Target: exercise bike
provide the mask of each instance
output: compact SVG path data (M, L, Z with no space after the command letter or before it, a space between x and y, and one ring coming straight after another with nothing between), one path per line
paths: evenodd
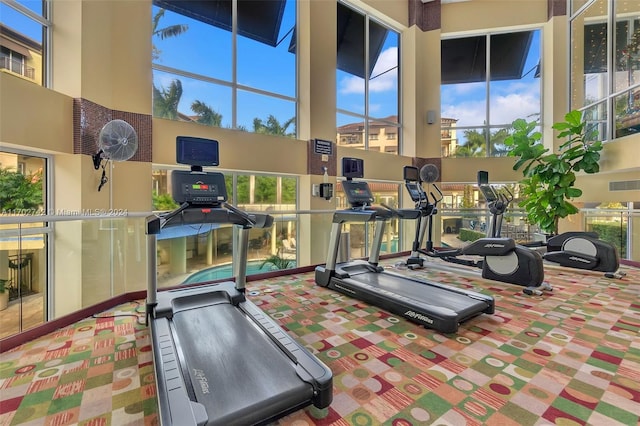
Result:
M464 247L455 249L435 250L432 243L433 217L438 213L437 204L443 199L443 194L434 182L437 178L432 178L436 173L433 165L425 165L420 171L414 166L405 166L404 171L405 186L415 204L415 208L420 211L412 252L406 263L408 268L415 269L424 267L425 259L419 255L440 259L447 262L480 268L482 278L533 288L543 286L544 274L542 256L535 251L517 245L513 239L500 237L500 231L502 217L507 205L505 201L488 182L488 175L483 173L478 175L478 186L487 200L492 217L487 236L479 239ZM422 186L423 181L430 184L439 195L430 192L432 202ZM481 256L481 260L464 259L459 256ZM428 237L425 247L421 248L426 232Z

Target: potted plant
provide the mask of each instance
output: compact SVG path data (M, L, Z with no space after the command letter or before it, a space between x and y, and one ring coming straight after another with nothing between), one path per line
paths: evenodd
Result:
M9 290L7 287L8 280L4 279L0 279L0 310L4 310L8 307L9 295Z
M513 169L522 171L524 178L520 183L522 199L518 205L526 210L529 221L538 225L543 232L558 234L558 220L580 211L569 201L582 195L582 190L575 187L576 173L581 171L588 174L598 173L599 169L600 152L603 146L601 141L596 140L597 132L589 128L580 111L574 110L565 115L565 121L556 123L551 127L559 132L558 137L569 139L559 146L558 153L552 153L540 143L542 135L536 129L538 122L528 122L523 119L518 119L513 122L513 133L505 139L505 144L510 148L509 156L518 157Z

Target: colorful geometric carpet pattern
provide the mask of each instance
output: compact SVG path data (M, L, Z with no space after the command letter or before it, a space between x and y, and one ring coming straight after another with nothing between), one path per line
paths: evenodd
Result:
M546 269L546 279L554 288L540 296L523 295L521 287L433 270L411 271L393 269L397 271L492 295L496 301L496 314L478 316L462 324L457 334L443 334L422 327L341 294L315 285L312 272L249 283L249 297L332 369L334 376L333 404L323 411L310 406L277 421L279 425L514 425L640 425L640 269L622 268L628 274L622 281L568 270ZM0 354L0 425L158 425L154 375L150 339L139 303L126 304Z

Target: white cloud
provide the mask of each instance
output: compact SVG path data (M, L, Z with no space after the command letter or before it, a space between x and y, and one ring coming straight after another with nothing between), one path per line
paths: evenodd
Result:
M350 76L342 79L339 83L339 90L338 90L340 94L360 94L364 93L364 79L359 77L354 76Z
M370 92L382 92L397 89L397 55L398 57L397 47L392 47L382 51L372 72L373 79L369 83L369 88ZM351 94L364 94L364 79L356 76L350 76L342 79L339 83L339 93L344 95Z
M490 107L491 124L509 124L518 118L530 119L530 114L540 113L540 101L539 82L535 80L531 82L515 82L507 84L496 83L492 88L493 89ZM485 97L484 92L473 97L460 95L469 89L470 84L465 85L459 85L443 88L442 97L442 117L458 119L457 126L466 126L483 125L485 121Z

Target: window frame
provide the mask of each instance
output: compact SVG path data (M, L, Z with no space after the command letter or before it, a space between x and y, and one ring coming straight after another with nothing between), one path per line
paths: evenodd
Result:
M396 155L400 155L402 151L402 138L403 134L402 113L402 102L403 96L401 72L402 56L402 30L395 25L372 13L351 3L347 0L337 0L336 7L340 5L346 7L363 16L365 24L365 36L364 34L365 45L364 56L365 78L363 78L364 86L364 106L363 113L359 113L338 107L338 82L336 78L336 116L342 115L354 118L354 122L362 122L363 126L362 133L362 145L364 150L370 150L370 140L378 141L383 139L377 138L371 139L369 129L371 125L382 127L394 127L397 129L396 146ZM388 121L371 115L369 110L370 98L370 72L369 56L370 40L369 31L371 22L396 33L398 38L397 77L397 122ZM346 137L337 130L341 127L351 124L351 123L343 125L337 125L336 134L340 134L341 138L337 138L338 145L348 146L354 143L341 143L339 140ZM387 152L381 150L383 145L378 148L381 152Z
M54 262L55 243L54 226L53 222L43 221L42 226L21 228L15 230L20 236L39 235L43 235L45 242L45 259L46 263L45 270L45 294L43 300L43 310L45 323L55 318L54 305L54 279L55 275ZM44 163L44 169L43 178L45 179L44 192L43 215L54 215L56 211L54 204L55 197L54 190L54 156L49 154L10 147L3 146L1 151L6 153L41 158Z
M41 16L15 0L0 0L3 3L9 7L42 25L43 29L42 46L42 81L41 85L46 88L50 88L52 83L52 77L51 73L52 67L52 28L53 26L51 9L51 0L41 0L43 5L43 12Z
M441 37L441 42L446 40L481 37L485 38L485 60L484 101L484 111L485 117L484 124L472 124L461 126L457 123L458 119L454 117L445 117L452 120L444 125L440 121L441 144L444 139L451 141L456 141L456 147L461 146L457 143L465 131L480 130L485 140L485 155L481 157L473 155L470 157L491 158L505 156L506 152L500 155L492 155L493 147L491 141L492 132L510 128L512 123L492 123L491 118L492 91L491 68L491 37L519 32L539 32L539 52L538 65L539 69L538 84L539 101L538 106L538 123L542 126L544 103L543 67L544 53L544 28L538 24L515 29L498 29L472 34L454 34ZM444 150L448 153L447 157L460 158L453 152L449 152L448 147L441 146L441 154L444 158ZM444 85L440 83L440 95ZM442 97L439 105L442 111ZM446 139L441 135L447 135Z
M640 93L640 80L621 89L616 91L616 37L618 18L615 0L581 0L579 6L577 0L571 0L571 4L569 20L569 47L567 55L569 63L568 70L568 108L581 110L585 115L587 121L598 130L598 138L606 143L627 135L625 134L618 135L616 127L616 98L635 92ZM583 70L580 76L574 73L574 48L572 43L577 25L584 29L585 22L578 23L580 18L586 14L589 8L597 3L597 1L605 1L607 7L605 24L607 29L606 78L601 88L605 89L607 93L593 102L585 104L586 96L584 92L584 82L585 74ZM581 99L573 99L578 85L582 85Z
M151 67L153 72L158 71L195 80L202 82L219 86L230 89L231 93L230 107L231 111L231 128L235 130L241 130L238 124L238 92L242 91L254 95L266 96L274 99L293 103L295 132L293 138L298 138L299 132L299 91L299 54L295 51L295 63L292 70L295 75L294 97L238 83L238 45L237 40L238 36L238 13L237 0L231 0L232 9L231 24L231 76L229 81L223 79L200 74L161 64L152 58ZM295 5L295 19L293 35L296 39L294 44L299 47L299 31L295 31L299 23L299 8L296 0L286 0ZM163 9L152 1L152 13L157 8Z

